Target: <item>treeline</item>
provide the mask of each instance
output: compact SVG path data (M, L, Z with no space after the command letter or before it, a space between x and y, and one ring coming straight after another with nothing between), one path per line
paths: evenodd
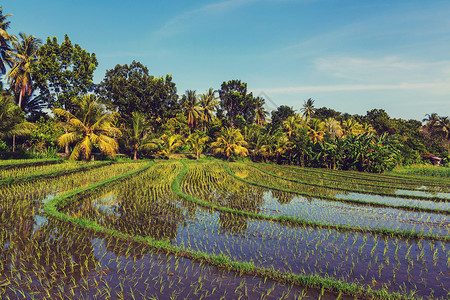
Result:
M316 108L312 99L305 100L301 107L280 106L270 114L264 109L265 101L249 92L246 83L239 80L225 81L216 91L213 87L202 93L190 90L179 96L171 75L158 77L152 76L146 66L134 61L129 65L119 65L107 71L101 84L93 84L93 74L98 64L96 56L73 44L67 35L60 44L56 38L48 38L45 44L32 35L20 34L18 38L7 34L9 15L3 15L0 7L0 71L5 75L9 88L0 87L0 156L5 157L51 157L62 151L71 159L91 159L93 152L111 156L119 154L136 158L151 157L172 157L178 153L190 153L197 158L203 153L211 153L229 159L235 156L249 156L254 160L327 168L379 172L391 169L396 165L417 163L433 154L441 157L448 163L450 144L448 117L442 117L435 113L426 116L425 125L416 120L393 119L382 109L370 110L364 116L344 114L329 108Z

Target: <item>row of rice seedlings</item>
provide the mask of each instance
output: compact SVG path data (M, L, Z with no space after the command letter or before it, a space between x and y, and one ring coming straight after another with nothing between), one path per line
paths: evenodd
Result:
M298 197L294 194L265 189L245 184L233 178L226 173L219 163L213 164L188 164L189 169L183 179L181 186L183 192L204 201L218 206L261 214L274 217L287 216L309 221L325 224L342 225L350 226L357 229L377 228L382 229L387 228L397 231L408 231L428 235L449 236L450 230L450 222L445 215L427 213L407 212L395 209L382 207L369 207L344 203L334 202L308 197Z
M41 210L42 204L47 202L56 196L62 193L71 191L81 187L90 185L105 179L106 178L115 176L129 171L134 170L141 165L130 162L129 164L119 164L110 166L106 166L86 171L79 172L53 179L31 183L25 183L2 188L0 190L0 224L5 225L9 223L11 218L15 220L25 219L31 216L35 216L31 226L35 229L42 225L46 219L41 216Z
M7 248L0 249L0 255L2 263L0 271L0 296L4 299L15 299L19 298L40 299L44 298L51 299L103 299L107 298L124 299L153 299L217 298L242 297L255 298L274 297L278 299L306 298L315 300L319 296L332 297L336 295L312 289L307 290L257 278L242 276L179 257L153 253L149 247L113 238L104 238L66 223L52 220L32 236L24 238L10 234L6 237L9 243ZM4 239L6 234L2 231L0 237Z
M232 231L238 232L246 230L247 222L245 219L245 217L234 214L231 214L231 218L233 219L233 222L230 222L231 224ZM196 188L198 187L192 188L192 183L195 179L192 178L196 176L187 176L186 179L187 180L191 181L190 185L190 190L191 192L199 189ZM203 182L207 178L205 177L200 176L195 177L201 182ZM194 172L192 169L191 171L191 175L200 173L197 171L200 169L197 164L196 169L194 170L198 172ZM198 240L198 237L202 235L200 234L192 234L191 232L190 236L197 237ZM440 224L442 228L442 225L449 225L447 224L442 224L442 222L445 222L446 218L443 218ZM442 253L447 256L447 261L450 254L450 253L445 253L445 251ZM236 222L235 219L243 219L244 221L240 222ZM424 217L421 217L418 222L424 222L426 221L421 219ZM199 246L198 249L205 249L205 247L203 246ZM230 189L230 185L226 184L226 189ZM410 216L408 214L404 220L408 220ZM206 219L204 218L206 217L200 217L197 219L202 220ZM240 245L240 242L235 242L232 244L239 245ZM211 237L204 239L206 240L213 239L212 235ZM217 247L216 243L212 248L216 248ZM423 258L424 252L420 254ZM207 182L208 186L210 186L210 182ZM220 213L220 216L225 215L222 213ZM422 214L417 214L417 216L420 215L422 216ZM425 218L429 219L426 215ZM196 229L199 226L195 226ZM384 251L382 252L384 253L388 250ZM397 275L393 275L395 279L395 277ZM416 216L412 216L410 217L414 217ZM445 235L445 233L442 234ZM377 282L376 279L375 282ZM314 209L313 207L312 210ZM262 240L261 243L263 242Z
M3 170L13 168L23 167L37 165L55 164L64 162L62 161L64 160L57 158L59 159L25 159L5 160L0 160L0 169Z
M322 174L327 174L331 175L335 174L339 174L343 177L354 178L358 178L369 181L375 181L388 183L393 184L401 184L405 185L416 184L423 184L430 187L439 187L441 186L449 188L450 186L450 180L447 178L439 178L428 176L406 175L402 175L389 173L377 174L354 171L346 171L334 170L322 169L300 168L302 167L292 166L293 169L299 169L299 168L303 171L314 172L319 172Z
M180 224L184 222L180 222L179 227L177 235L177 240L180 236L180 230L186 228L187 224L191 222L192 222L193 226L194 227L189 229L192 230L196 230L198 229L200 224L194 224L199 222L200 220L202 223L205 218L201 217L199 221L197 218L190 217L192 218L186 219L189 220L184 223L186 224ZM83 226L88 226L88 228L101 228L97 225L88 223L90 221L84 220L80 220L75 223L82 225ZM123 234L121 233L117 233L117 231L115 230L110 231L110 232L116 235L123 236ZM249 262L248 260L244 260L242 263L243 266L249 266ZM196 251L192 251L192 249L188 248L186 248L187 253L196 253ZM206 236L205 234L200 234L199 238L207 237ZM170 250L170 248L168 244L157 244L160 245L166 245L162 247L164 248L165 247L169 247ZM225 239L225 244L229 239L223 236L218 237L220 238L224 237ZM144 241L148 240L146 239L141 239L135 238L135 240ZM215 255L215 257L222 257L222 254L219 255ZM76 221L76 220L69 218L64 218L66 219ZM107 229L101 229L102 231ZM253 261L252 258L250 261ZM198 213L195 215L199 215ZM222 248L222 250L226 250L224 249ZM204 257L203 255L202 253L202 257ZM263 272L267 272L269 271L265 271ZM56 204L51 204L54 205ZM177 252L179 251L178 249ZM185 252L184 250L183 253ZM214 258L217 259L219 258ZM277 269L272 269L275 270Z
M450 222L445 215L427 213L407 212L391 208L369 207L344 203L332 202L315 198L298 197L294 194L272 190L272 191L246 185L225 174L217 178L222 178L223 188L217 188L217 180L210 181L206 184L202 183L206 179L201 176L192 176L196 174L207 174L197 167L196 172L192 170L187 172L182 184L183 189L187 194L204 201L228 208L252 212L273 217L284 216L294 217L299 219L326 224L351 226L356 229L364 230L369 228L390 229L397 231L406 231L428 235L434 235L445 237L450 235ZM194 184L195 178L199 179L198 184Z
M403 198L397 198L375 195L352 193L344 193L338 190L334 190L329 188L313 187L269 175L256 169L250 171L245 164L237 163L230 163L226 165L231 175L248 183L275 189L292 192L307 197L319 198L337 201L366 205L382 206L409 210L413 210L449 214L450 202L441 202L411 199L406 196Z
M296 166L279 166L296 172L308 174L315 174L329 178L348 180L355 179L368 183L396 185L414 186L419 187L424 186L430 188L445 188L447 191L450 187L450 180L431 177L411 176L379 174L375 174L363 172L322 169L307 168Z
M357 181L355 181L355 184L351 186L345 186L345 184L339 185L327 185L322 182L318 183L313 183L298 179L293 177L291 173L284 174L279 171L275 174L266 168L261 168L255 165L249 165L252 167L262 172L275 177L286 180L306 185L336 189L345 192L364 194L384 196L397 198L401 198L406 196L410 199L432 200L438 202L450 202L450 193L442 193L431 195L432 194L423 193L423 195L411 193L405 191L401 194L396 193L384 190L380 188L376 190L369 191L358 189L357 185Z
M84 220L82 223L82 224L86 224ZM323 291L321 291L321 293L322 295ZM134 225L129 225L132 226Z
M175 176L181 169L182 165L178 162L171 163L157 163L149 169L131 178L113 186L107 186L95 191L95 193L84 195L79 199L72 201L71 205L64 208L63 212L72 216L82 216L87 219L92 220L110 229L116 229L131 235L150 236L157 239L172 237L177 221L183 219L180 207L173 203L172 198L176 197L171 191L170 186L171 182Z
M0 169L0 179L7 178L7 177L18 178L24 176L28 176L30 175L44 173L57 170L66 170L88 164L96 164L100 162L88 162L70 161L58 164L43 165L21 166L9 169Z
M245 184L233 178L227 174L223 168L222 164L218 162L213 163L199 164L186 163L188 170L183 178L181 185L181 190L186 194L191 195L206 202L225 207L257 213L264 204L262 197L266 189Z
M417 188L401 186L397 185L397 186L374 184L361 183L361 180L355 179L348 180L328 179L329 178L317 174L309 175L293 171L287 168L282 168L274 165L262 164L247 164L249 165L274 175L298 181L307 184L317 185L334 188L338 188L343 190L362 193L383 194L381 195L397 196L401 194L419 198L420 199L435 198L435 200L450 201L450 193L443 193L435 189L431 190L417 190Z

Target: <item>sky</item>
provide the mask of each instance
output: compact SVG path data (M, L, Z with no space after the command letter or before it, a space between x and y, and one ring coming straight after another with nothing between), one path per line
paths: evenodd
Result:
M450 5L450 1L427 0L258 0L190 1L170 0L162 1L140 0L125 1L111 0L2 0L3 14L12 13L9 34L25 33L34 35L44 42L55 35L60 43L68 33L70 40L95 55L100 63L94 75L94 83L101 82L107 70L114 68L118 64L129 64L134 60L143 63L154 77L172 73L179 95L190 89L204 94L209 88L219 89L222 82L237 79L247 83L249 91L266 99L266 109L271 110L281 105L288 105L298 111L306 99L313 98L315 107L327 107L343 112L364 115L373 108L384 109L393 118L422 120L428 114L435 112L442 116L450 116Z

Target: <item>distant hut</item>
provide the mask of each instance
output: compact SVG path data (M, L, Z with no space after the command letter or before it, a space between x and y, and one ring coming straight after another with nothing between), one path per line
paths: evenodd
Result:
M425 155L421 157L425 160L427 160L434 165L437 166L441 165L442 160L443 159L432 154L427 154L429 155Z

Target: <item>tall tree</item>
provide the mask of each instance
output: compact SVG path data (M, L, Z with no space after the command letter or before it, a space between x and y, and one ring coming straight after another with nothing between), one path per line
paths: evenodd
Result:
M219 91L220 101L219 103L221 111L225 112L231 127L235 126L237 117L242 116L247 123L253 123L255 115L255 111L258 105L258 100L254 98L251 92L249 93L247 89L247 83L242 82L239 80L232 80L227 82L223 82Z
M266 125L267 121L266 117L268 114L263 105L264 105L264 99L260 97L257 97L256 100L257 102L255 112L255 120L254 118L255 123L261 126Z
M41 40L32 35L27 35L24 33L19 33L20 40L12 40L12 46L11 50L7 51L9 60L12 66L11 70L7 73L8 82L12 88L14 86L14 91L19 94L18 106L22 108L22 100L25 95L30 96L32 91L32 63L36 62L37 58L37 53L41 45Z
M139 150L144 149L152 149L156 148L156 144L149 140L149 135L151 131L151 127L149 123L146 119L144 114L139 112L133 112L131 120L131 128L126 129L128 141L132 145L133 149L133 159L137 161L137 155Z
M183 95L182 101L182 105L186 116L187 118L187 123L190 129L190 134L192 131L192 129L195 129L202 118L202 110L199 104L199 100L197 96L195 91L191 90L187 90L185 95Z
M60 46L56 37L51 38L49 36L46 43L38 50L39 61L32 64L32 71L34 80L40 92L48 101L47 103L50 108L61 108L70 112L72 109L72 99L87 93L93 91L94 87L93 80L93 74L98 64L95 53L90 54L77 44L73 45L67 34Z
M288 117L296 115L295 114L295 112L293 108L285 105L281 105L274 111L272 111L271 116L271 130L274 131L278 129L283 125L283 121L285 121Z
M216 111L218 104L218 99L215 95L215 91L211 88L210 88L207 93L201 95L200 98L200 105L202 109L203 120L204 126L204 132L206 132L206 128L207 124L211 123L214 117L214 112Z
M10 22L11 21L7 21L7 18L12 15L10 14L3 15L2 7L0 5L0 73L5 74L6 70L5 63L7 63L6 59L7 57L7 52L10 48L9 47L9 41L14 37L7 33L7 29L9 28Z
M307 118L307 120L311 119L311 118L315 111L314 104L314 100L310 98L308 100L304 101L303 107L299 110L302 112L303 112L303 116Z
M164 77L155 77L149 74L148 68L138 62L134 61L129 65L116 65L112 70L107 70L104 78L98 87L98 92L103 101L112 109L117 110L124 119L130 118L133 112L142 112L155 128L182 111L178 101L178 97L175 84L172 80L172 76L168 75Z

